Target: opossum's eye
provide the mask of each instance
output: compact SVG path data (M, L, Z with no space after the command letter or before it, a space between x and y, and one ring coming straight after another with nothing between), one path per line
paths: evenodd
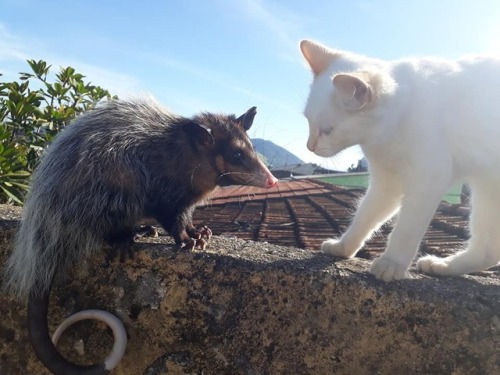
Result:
M239 164L243 163L244 157L243 153L242 152L238 150L239 151L235 151L231 156L231 163L234 164Z

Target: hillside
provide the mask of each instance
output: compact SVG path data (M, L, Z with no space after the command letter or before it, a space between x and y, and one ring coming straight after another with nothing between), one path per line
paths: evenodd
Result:
M252 142L256 151L261 154L265 157L268 164L274 168L283 166L303 163L303 161L293 154L284 148L275 144L270 141L257 138L253 138Z

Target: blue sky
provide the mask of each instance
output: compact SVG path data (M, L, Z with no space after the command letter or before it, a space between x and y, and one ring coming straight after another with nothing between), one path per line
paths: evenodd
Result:
M330 46L386 59L423 55L432 55L453 58L466 54L500 53L500 1L496 0L358 0L345 1L335 0L226 0L100 1L0 0L0 72L8 79L15 79L17 72L29 70L25 59L44 59L55 67L71 65L93 82L123 97L138 94L151 93L174 112L187 116L204 110L240 114L256 104L258 115L250 132L251 136L270 140L288 149L304 160L319 163L330 168L345 169L360 157L359 151L350 149L334 159L317 158L305 148L309 128L302 112L307 96L311 75L298 49L299 39L314 38Z

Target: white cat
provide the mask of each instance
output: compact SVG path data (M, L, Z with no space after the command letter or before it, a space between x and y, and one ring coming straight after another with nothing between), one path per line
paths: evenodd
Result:
M312 70L314 76L304 114L309 122L308 149L323 157L329 157L352 145L360 145L369 164L370 184L349 228L340 239L329 239L322 244L322 252L346 258L353 257L371 235L387 220L399 211L398 217L384 253L373 262L370 271L378 278L387 281L405 278L422 239L439 203L449 187L457 181L468 181L472 191L472 211L470 219L470 239L465 250L448 257L424 256L418 260L417 266L421 271L442 275L457 275L486 269L500 263L500 59L479 57L450 61L431 58L384 61L347 52L333 50L312 41L302 40L300 47Z

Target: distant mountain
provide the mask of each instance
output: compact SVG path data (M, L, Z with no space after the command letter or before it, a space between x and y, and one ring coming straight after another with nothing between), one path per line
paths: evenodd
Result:
M303 161L293 154L284 148L275 144L271 141L255 138L252 142L256 151L261 154L265 157L268 164L274 168L281 167L288 165L297 164L303 163Z

